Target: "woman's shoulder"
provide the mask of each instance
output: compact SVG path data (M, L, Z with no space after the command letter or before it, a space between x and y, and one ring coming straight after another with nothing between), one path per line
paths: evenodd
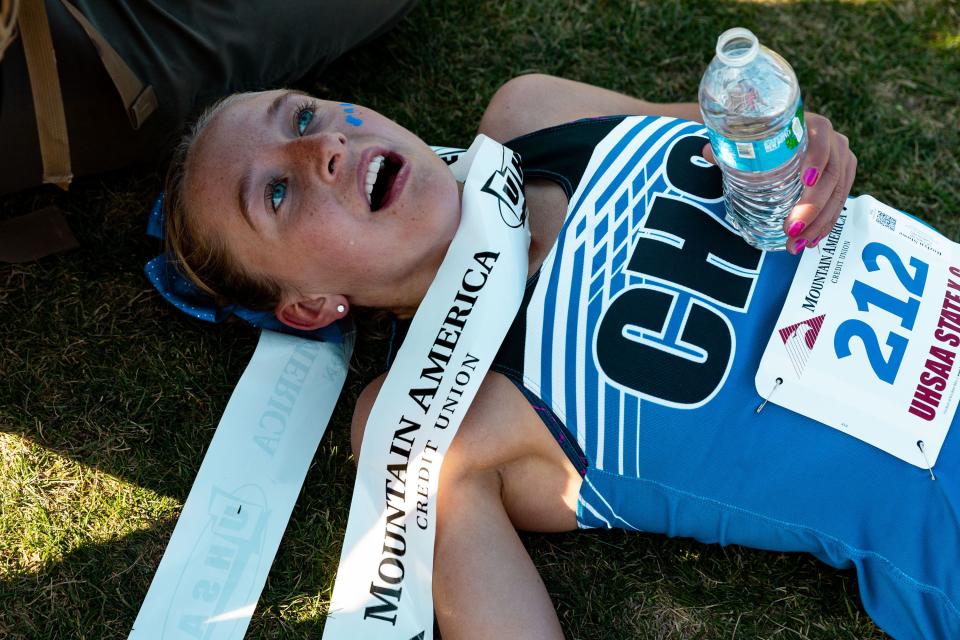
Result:
M473 469L487 469L499 467L528 453L539 454L552 453L547 451L538 451L542 446L540 437L545 430L540 419L520 391L503 374L488 372L458 430L457 435L448 455L463 460L463 466ZM351 439L355 455L359 455L368 419L386 378L385 372L369 383L360 394L356 403L351 428ZM557 447L556 453L563 455Z
M485 378L444 458L441 476L441 487L447 488L458 483L482 477L495 477L499 485L500 498L513 525L527 530L562 531L576 528L575 509L580 476L529 403L513 383L500 373L490 372ZM355 454L363 437L367 420L385 378L385 373L369 384L360 395L353 418L352 435Z

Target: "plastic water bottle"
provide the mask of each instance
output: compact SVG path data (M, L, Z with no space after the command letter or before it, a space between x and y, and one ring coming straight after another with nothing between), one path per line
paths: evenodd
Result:
M751 245L764 250L780 250L785 248L784 220L799 198L803 188L800 175L800 166L806 150L807 140L800 89L793 69L781 56L760 44L752 32L742 27L726 30L718 37L716 55L707 68L699 86L699 105L714 153L722 171L727 221L736 228Z

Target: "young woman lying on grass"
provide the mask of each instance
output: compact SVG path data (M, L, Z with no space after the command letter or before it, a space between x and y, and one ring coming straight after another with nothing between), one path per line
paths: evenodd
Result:
M493 97L478 130L521 153L531 233L527 298L447 454L440 481L434 579L435 612L444 638L562 638L554 607L515 530L553 532L595 527L619 527L783 551L807 551L835 567L856 567L864 606L880 626L897 638L960 637L958 563L957 435L947 437L937 465L937 478L862 442L771 404L757 417L754 374L796 267L796 254L818 243L836 222L854 179L856 161L845 138L823 117L807 114L809 145L803 176L815 176L786 221L787 251L760 255L722 224L722 203L704 204L697 217L635 215L623 250L587 255L586 266L573 265L557 247L626 230L597 216L592 229L566 223L569 201L596 146L617 127L645 127L651 122L617 114L660 115L700 120L694 104L653 104L595 87L532 74L509 81ZM168 191L168 236L188 275L220 298L275 312L280 321L299 329L322 328L360 306L389 310L401 321L414 315L459 224L459 186L443 161L417 136L374 112L282 90L231 97L200 123L171 174ZM666 332L691 331L672 338L679 344L693 336L697 308L708 305L723 315L737 346L726 354L728 373L718 381L666 349L647 363L650 350L634 349L621 337L622 350L593 348L598 319L615 300L610 292L579 305L570 275L598 260L614 280L627 270L654 282L628 311ZM716 194L720 170L689 158L709 154L698 140L683 164ZM352 428L355 450L383 377L369 384L358 400ZM643 224L671 227L670 233L683 238L683 251L635 231ZM708 255L759 269L735 274L705 261ZM628 384L607 381L600 367L637 371Z

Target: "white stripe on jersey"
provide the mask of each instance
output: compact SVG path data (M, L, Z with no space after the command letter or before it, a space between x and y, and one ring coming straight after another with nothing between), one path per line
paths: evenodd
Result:
M601 272L602 309L621 289L611 291L611 279L622 271L623 264L611 269L610 259L625 244L629 246L635 240L638 227L645 215L634 217L624 238L615 246L615 232L642 199L645 212L648 193L666 169L663 163L651 174L647 174L648 163L680 134L698 132L703 125L664 118L651 119L612 159L607 157L627 134L638 126L642 118L627 118L611 131L597 146L570 202L568 212L578 209L575 215L566 220L561 232L565 236L561 252L559 239L541 266L541 274L527 309L527 329L524 358L524 378L571 430L593 466L602 469L608 464L624 474L623 445L623 429L636 429L639 438L639 425L623 425L623 397L619 398L620 420L618 442L605 442L605 401L608 393L622 394L618 388L607 385L604 379L597 380L596 410L593 415L587 416L588 401L582 397L586 388L587 358L593 358L593 336L586 333L591 282L590 271L594 255L603 248L607 258ZM543 318L547 300L553 301L555 310L552 334L548 338L552 360L551 371L545 373L542 352L544 325ZM650 143L640 160L633 164L600 211L596 211L596 202L640 148ZM579 315L573 355L566 350L567 328L571 313ZM583 276L579 282L571 282L575 257L578 250L583 250ZM567 416L567 390L578 393L575 399L576 416ZM625 193L630 197L627 206L617 218L616 206ZM543 397L541 392L545 375L550 375L550 397ZM574 357L573 380L567 379L566 366L568 357ZM608 231L600 238L594 238L594 231L605 220ZM550 288L550 275L556 267L560 269L555 289ZM638 176L642 176L640 189L632 192L632 183ZM578 238L575 230L582 224L587 225L584 233ZM601 175L596 175L604 161L611 162ZM578 295L578 309L571 309L572 300ZM671 122L676 123L662 132L657 130ZM586 192L587 187L594 178L597 182Z

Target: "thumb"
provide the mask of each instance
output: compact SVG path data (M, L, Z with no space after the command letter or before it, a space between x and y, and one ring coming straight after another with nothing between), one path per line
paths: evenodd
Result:
M713 153L711 144L707 143L704 146L700 155L708 162L715 165L717 164L716 159Z

